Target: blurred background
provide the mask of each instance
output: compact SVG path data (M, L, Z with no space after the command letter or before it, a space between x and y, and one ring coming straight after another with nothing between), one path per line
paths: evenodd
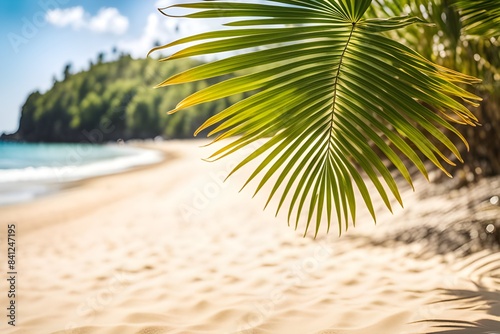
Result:
M448 0L375 0L367 16L415 15L435 25L414 25L389 34L438 64L481 78L483 83L467 88L484 99L480 107L471 109L483 126L461 128L472 150L457 141L466 163L448 169L455 177L451 181L438 171L430 171L431 184L416 176L416 193L408 186L401 188L406 207L389 214L380 198L374 203L379 219L375 227L367 210L360 210L357 227L341 238L332 231L315 239L292 230L283 215L276 218L272 209L262 212L263 198L252 199L250 193L236 194L247 178L237 174L224 184L225 177L255 146L212 165L200 160L214 152L213 147L199 148L209 142L187 140L204 120L243 97L237 96L194 107L170 116L166 113L189 93L212 84L211 80L153 90L154 86L171 75L207 60L203 58L159 63L161 51L147 59L148 50L182 37L220 27L219 20L180 20L163 17L156 8L184 1L50 0L1 1L0 6L0 59L2 66L0 90L0 236L10 224L17 225L20 328L5 327L12 333L108 333L112 334L165 333L383 333L422 332L433 333L492 333L500 327L500 102L500 36L465 36L459 14ZM5 243L1 243L1 255L6 254ZM6 299L2 290L1 307Z
M158 138L156 139L190 138L202 121L230 103L228 99L193 108L186 112L167 117L167 113L183 97L208 84L203 82L167 89L153 90L154 86L172 74L196 64L199 60L159 64L157 59L145 59L150 49L181 37L205 31L218 26L217 20L191 22L169 19L161 15L157 9L169 5L173 1L116 1L34 0L32 1L2 2L0 10L1 30L1 51L2 75L0 79L0 98L2 105L0 112L0 205L28 200L56 190L70 182L98 175L108 174L159 161L161 156L130 147L124 148L109 143L134 139ZM105 148L93 144L107 144Z
M176 63L160 65L154 60L145 60L147 53L153 46L163 44L181 37L206 30L217 25L216 21L187 22L182 20L167 19L156 10L172 1L150 1L146 2L120 1L36 0L1 4L2 52L1 56L2 70L0 97L3 103L0 113L0 133L19 133L13 138L29 141L62 142L74 142L88 139L81 133L98 127L101 122L117 127L102 140L154 137L160 135L167 137L191 137L194 127L195 117L203 118L222 105L211 106L211 110L196 110L170 120L167 126L165 113L172 107L177 99L196 87L189 87L182 90L157 91L151 89L169 74L179 70Z

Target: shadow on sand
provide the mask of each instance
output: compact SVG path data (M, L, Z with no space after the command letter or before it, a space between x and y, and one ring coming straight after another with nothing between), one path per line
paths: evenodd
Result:
M478 291L462 290L443 290L443 295L446 299L441 300L437 303L450 303L459 302L460 307L455 307L456 310L480 312L484 314L492 315L490 317L472 322L459 320L435 319L424 320L419 322L432 323L434 330L428 334L500 334L500 292L489 290L483 287L478 286Z

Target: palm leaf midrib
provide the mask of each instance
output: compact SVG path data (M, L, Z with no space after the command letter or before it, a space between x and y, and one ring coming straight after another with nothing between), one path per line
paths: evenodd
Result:
M312 194L313 198L313 202L316 202L316 194L319 188L326 186L330 182L336 181L330 178L331 170L344 167L342 166L333 166L334 160L330 157L334 153L332 145L335 138L335 128L334 126L336 110L337 97L339 81L341 74L344 58L349 46L356 27L356 22L352 22L350 32L344 47L340 55L338 64L335 73L335 77L333 85L333 93L331 110L331 114L328 127L327 146L322 160L322 164L318 178L313 186L314 190ZM311 211L307 221L305 232L306 234L312 217L312 216ZM318 210L317 214L321 216L322 210ZM324 198L320 198L319 201L323 203ZM330 228L330 222L327 227ZM319 231L316 227L316 233Z

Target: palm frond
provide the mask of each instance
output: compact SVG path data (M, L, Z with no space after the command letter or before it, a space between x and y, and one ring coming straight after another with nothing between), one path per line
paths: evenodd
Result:
M308 227L314 220L316 235L325 217L329 228L334 211L340 232L356 219L355 187L359 190L365 204L375 219L371 196L362 175L370 179L387 207L391 210L391 194L402 206L402 201L396 182L382 159L389 159L411 186L411 177L400 156L405 156L427 177L427 172L421 159L423 155L445 172L442 162L453 164L447 156L449 151L460 159L460 155L453 142L440 131L445 128L466 142L450 122L475 125L478 120L461 102L475 104L480 99L457 85L476 83L476 79L433 64L409 48L386 37L382 32L420 22L415 18L403 17L362 19L372 0L274 0L251 3L231 1L206 1L174 5L161 10L166 16L172 8L194 10L182 17L204 19L215 17L231 19L230 29L205 33L181 39L152 50L166 49L187 43L196 42L161 61L225 52L244 52L201 65L174 75L157 86L161 87L216 77L245 70L244 74L220 82L195 93L182 100L172 112L243 92L250 95L208 119L197 132L209 128L216 141L232 137L236 139L215 152L210 158L219 159L262 139L268 138L260 147L238 164L231 174L257 158L262 160L245 185L260 177L255 194L272 179L274 183L268 201L277 196L279 200L277 213L289 199L288 218L297 227L303 213ZM375 145L384 154L378 157L371 145ZM447 151L439 150L437 143L443 144Z
M457 0L455 4L459 10L462 17L461 22L462 20L463 29L467 35L476 36L485 38L496 37L500 36L500 0Z

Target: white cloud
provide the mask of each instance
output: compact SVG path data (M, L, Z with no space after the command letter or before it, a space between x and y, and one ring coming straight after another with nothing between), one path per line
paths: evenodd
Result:
M124 41L119 45L119 49L125 50L129 52L135 57L144 57L157 41L162 45L183 37L189 36L212 30L221 28L221 24L220 20L203 20L183 19L169 18L157 12L148 15L147 22L142 34L139 38ZM171 54L175 49L167 51Z
M131 53L134 57L144 57L147 53L154 45L157 42L163 44L173 40L178 36L176 33L177 28L176 27L177 23L176 20L170 20L159 14L150 13L147 18L146 24L140 37L135 39L125 41L120 45L120 49L124 49Z
M128 18L120 14L120 12L115 8L101 8L95 16L92 16L84 10L80 5L76 7L61 9L56 9L48 11L45 18L47 22L58 27L65 27L69 26L75 30L79 30L86 29L98 33L110 33L118 35L122 35L127 31L129 24Z
M116 8L102 8L95 17L92 17L89 22L89 26L90 30L100 33L110 32L119 35L123 34L127 31L129 24L128 17L122 16Z

